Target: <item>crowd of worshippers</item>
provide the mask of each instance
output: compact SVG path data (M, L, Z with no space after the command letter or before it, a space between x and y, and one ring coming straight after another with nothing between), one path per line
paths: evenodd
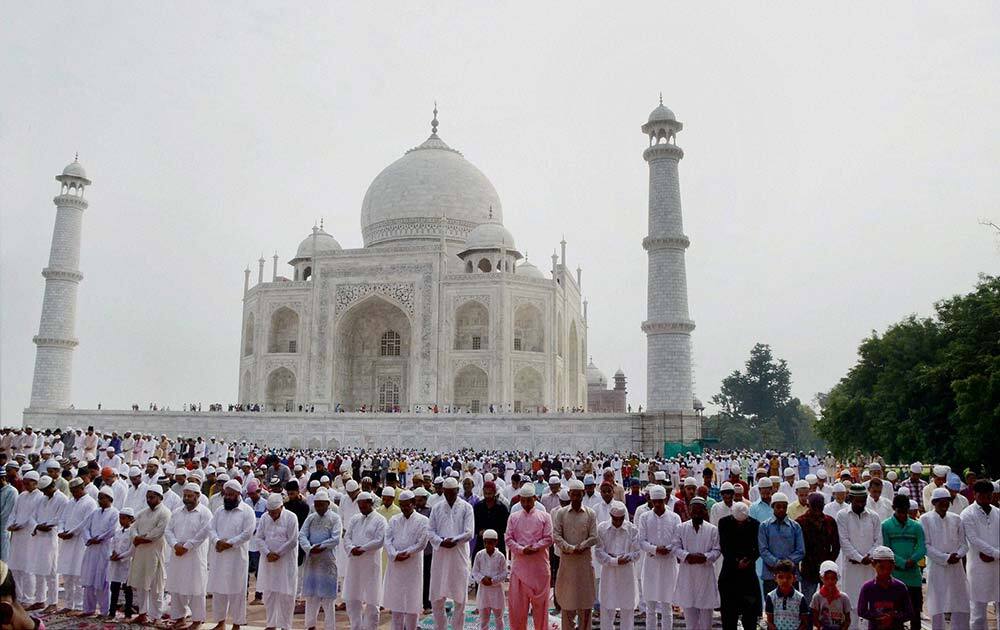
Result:
M769 628L919 628L922 610L936 628L985 628L988 603L997 604L1000 582L1000 485L966 471L964 482L945 465L888 466L878 457L840 463L831 454L727 452L686 453L669 458L613 453L537 454L511 451L335 450L273 449L254 443L94 432L0 430L0 627L33 628L51 612L176 627L246 625L248 606L263 605L267 628L291 628L294 614L304 614L305 628L333 628L338 610L352 628L374 630L385 613L395 628L411 630L428 614L437 629L462 627L467 603L478 612L482 628L503 628L505 611L514 630L548 627L551 606L564 628L589 628L596 612L602 627L630 630L638 613L652 630L669 630L678 612L688 629L707 630L718 610L723 628L757 628L763 617Z

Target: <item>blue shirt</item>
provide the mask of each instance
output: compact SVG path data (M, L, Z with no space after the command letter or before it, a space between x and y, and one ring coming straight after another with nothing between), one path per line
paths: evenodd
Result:
M779 561L783 559L790 560L795 566L796 574L798 574L799 563L805 556L804 540L801 527L797 522L786 517L779 521L774 516L759 525L758 540L761 558L763 562L761 577L765 580L774 579L770 566L774 566Z

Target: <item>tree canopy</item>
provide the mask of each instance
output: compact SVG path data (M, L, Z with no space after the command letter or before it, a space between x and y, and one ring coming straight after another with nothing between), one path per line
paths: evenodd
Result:
M974 291L935 303L935 316L927 318L911 316L891 326L881 335L874 331L859 347L857 363L825 397L818 430L839 456L858 450L879 452L889 461L945 463L958 470L969 466L984 472L1000 472L1000 458L996 457L1000 443L1000 277L981 275Z

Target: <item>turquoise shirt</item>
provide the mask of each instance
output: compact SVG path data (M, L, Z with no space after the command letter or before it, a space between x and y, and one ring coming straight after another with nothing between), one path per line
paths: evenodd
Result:
M924 532L919 522L911 518L907 519L906 523L901 525L894 515L882 522L883 543L895 553L895 566L892 576L901 581L909 587L920 587L922 583L921 576L921 570L917 563L925 557L926 549ZM913 560L914 566L908 569L904 567L908 560Z

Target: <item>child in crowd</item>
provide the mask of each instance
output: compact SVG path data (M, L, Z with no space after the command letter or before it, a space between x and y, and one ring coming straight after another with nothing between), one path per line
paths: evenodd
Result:
M895 554L888 546L878 546L872 550L871 555L876 577L862 586L857 607L857 613L860 618L868 620L871 629L886 630L904 630L906 623L913 618L912 602L906 585L891 575L895 566Z
M489 626L490 614L494 616L496 630L504 630L503 615L505 603L502 583L508 579L508 562L504 554L497 549L498 533L492 529L486 529L482 536L485 547L476 554L472 569L472 576L478 584L477 600L480 616L480 625L482 630L486 630Z
M808 630L810 615L809 603L802 592L795 589L795 565L790 561L786 559L778 561L773 570L777 587L765 596L765 609L768 630Z
M815 630L848 630L850 623L851 604L848 596L840 591L837 584L839 579L839 568L835 561L826 560L820 565L820 575L822 584L813 597L811 602L812 622Z
M134 613L132 588L125 583L129 574L133 549L129 529L134 520L134 512L132 508L125 507L119 512L119 522L120 528L114 535L108 573L111 591L108 619L114 619L117 613L119 593L124 590L125 597L124 618L129 619Z

